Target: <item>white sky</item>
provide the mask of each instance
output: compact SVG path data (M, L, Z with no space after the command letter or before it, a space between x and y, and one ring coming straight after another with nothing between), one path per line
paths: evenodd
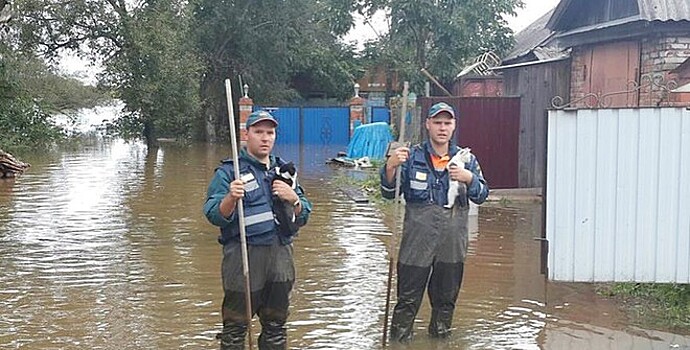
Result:
M517 11L517 16L507 18L509 26L516 33L523 29L544 14L556 6L560 0L523 0L525 7ZM357 25L343 38L348 42L358 42L360 49L364 41L373 39L380 35L385 33L387 25L384 13L379 13L371 20L371 25L363 23L362 17L356 18ZM85 82L91 84L95 84L95 72L100 68L92 66L89 62L81 60L68 54L61 61L60 67L65 72L79 76Z
M516 33L523 29L553 8L558 4L560 0L523 0L525 5L523 9L517 9L517 16L507 18L509 27ZM376 32L380 35L384 33L387 26L384 14L380 13L372 19L372 25L361 23L363 18L356 16L357 24L353 30L344 37L345 41L349 42L358 41L363 42L363 41L375 39L377 36Z

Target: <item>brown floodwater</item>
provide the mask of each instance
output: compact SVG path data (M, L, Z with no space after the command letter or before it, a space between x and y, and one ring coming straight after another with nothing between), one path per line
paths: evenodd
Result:
M201 212L206 186L218 161L231 153L228 147L217 145L176 146L168 143L149 153L142 144L111 141L69 152L26 155L22 159L34 165L16 180L0 180L0 349L218 349L214 334L220 330L220 247L216 242L217 230L206 221ZM547 283L540 273L539 242L542 212L538 204L488 205L481 207L473 225L465 277L455 315L453 337L443 342L430 341L424 332L430 315L427 300L419 313L414 342L403 349L690 349L690 333L637 328L614 303L596 294L592 285ZM295 242L297 276L289 321L290 349L380 349L388 263L386 250L394 220L369 203L355 203L338 189L333 170L323 163L345 147L310 147L302 149L277 146L277 152L299 163L300 179L315 207L311 219Z

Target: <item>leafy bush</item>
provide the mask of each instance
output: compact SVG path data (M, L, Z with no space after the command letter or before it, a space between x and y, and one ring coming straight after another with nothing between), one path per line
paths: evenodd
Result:
M57 142L64 139L65 133L63 129L55 125L39 103L34 100L21 86L14 72L10 67L10 63L4 56L0 56L0 147L9 152L19 152L30 149L44 149Z

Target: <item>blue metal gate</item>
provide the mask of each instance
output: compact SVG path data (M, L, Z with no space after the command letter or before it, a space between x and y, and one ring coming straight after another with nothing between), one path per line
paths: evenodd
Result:
M386 107L378 107L374 106L376 107L371 107L371 122L385 122L389 124L390 124L390 110Z
M304 122L303 135L304 135L302 143L314 145L347 145L349 142L349 117L350 113L348 107L329 107L321 108L305 107L303 110Z
M294 145L298 144L317 145L348 145L350 136L349 133L349 117L350 113L348 107L267 107L255 106L253 110L267 110L274 116L280 125L277 132L276 145Z

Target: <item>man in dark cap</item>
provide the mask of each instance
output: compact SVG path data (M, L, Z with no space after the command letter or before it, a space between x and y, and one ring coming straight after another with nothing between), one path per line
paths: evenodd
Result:
M449 166L449 162L458 152L465 151L454 145L452 139L456 126L455 111L449 104L441 102L430 107L425 124L430 139L411 148L399 147L390 155L381 171L381 187L383 197L391 199L395 196L396 168L401 166L401 192L406 202L403 233L397 267L397 300L391 320L390 337L392 342L409 342L413 335L413 323L420 306L424 292L427 287L432 310L428 331L430 337L445 338L450 335L454 309L461 285L468 242L468 220L469 200L477 204L484 202L489 193L489 188L483 177L476 157L469 152L464 166ZM451 180L460 183L458 195L451 199L447 198Z
M238 201L243 200L251 289L252 313L258 315L262 328L259 338L259 349L287 349L286 321L288 316L289 298L295 278L292 241L299 227L305 225L311 211L311 204L305 196L302 188L298 184L291 185L283 181L272 181L278 177L276 173L286 162L272 154L278 123L272 115L265 111L257 111L249 115L246 123L247 137L246 147L241 150L239 157L240 179L235 179L233 159L224 160L216 170L207 192L207 199L204 205L204 213L209 221L220 228L219 242L223 245L222 275L224 294L222 310L223 330L218 336L221 341L221 350L243 349L247 330L244 277L243 273L239 221L236 209ZM276 207L281 201L293 211L290 225L278 222L275 218L278 210L285 210Z

